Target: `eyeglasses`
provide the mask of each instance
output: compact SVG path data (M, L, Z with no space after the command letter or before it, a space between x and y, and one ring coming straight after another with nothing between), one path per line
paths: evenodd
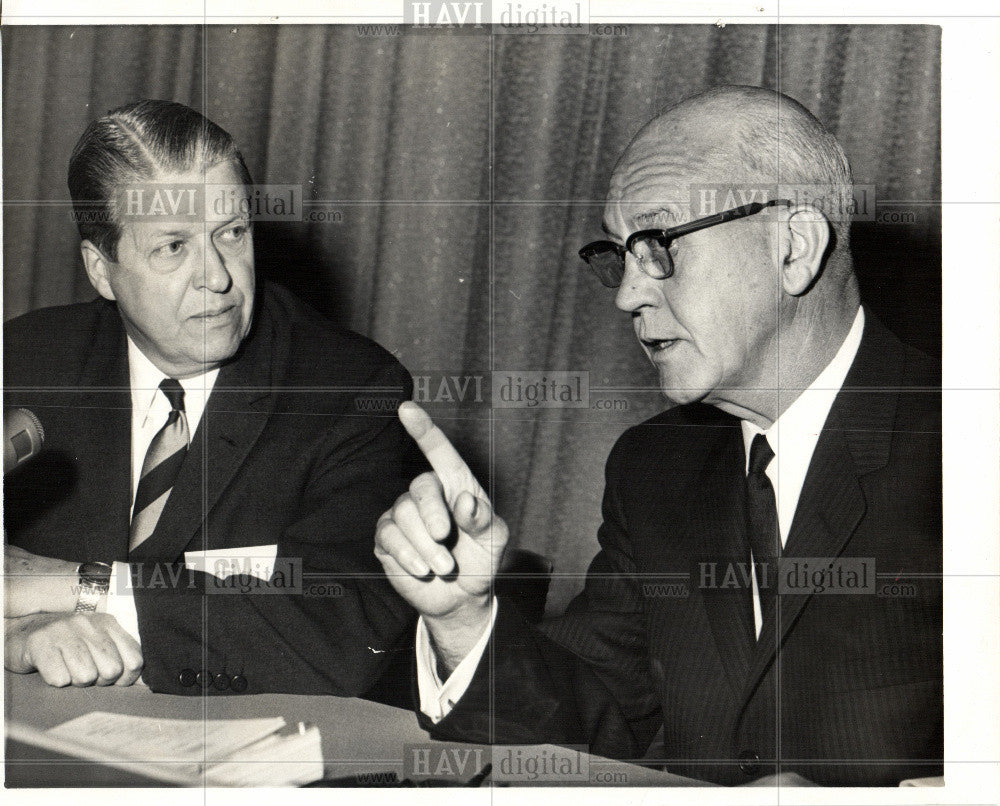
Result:
M674 273L674 264L668 250L674 240L684 235L734 220L754 215L766 208L781 204L793 204L789 199L776 199L766 202L757 202L737 207L667 229L649 229L637 231L628 236L624 246L609 240L593 241L579 250L579 255L592 269L605 287L618 288L624 275L626 254L631 252L638 262L639 268L646 274L654 279L667 279Z

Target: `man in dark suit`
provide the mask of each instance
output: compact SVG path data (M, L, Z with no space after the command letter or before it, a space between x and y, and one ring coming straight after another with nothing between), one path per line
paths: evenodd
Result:
M192 109L169 102L145 101L116 110L90 126L73 152L69 182L81 231L83 259L100 300L28 313L5 326L5 405L29 408L46 430L44 451L5 479L7 540L6 667L17 672L39 671L50 685L130 684L139 677L154 690L180 694L286 692L361 695L371 688L412 622L412 611L391 589L370 553L371 525L407 484L412 443L391 410L412 393L410 375L386 350L358 335L340 330L279 287L255 284L250 206L214 203L252 195L250 176L228 133ZM142 206L140 192L149 198L192 200L190 208Z
M532 627L506 602L497 605L490 591L507 539L507 527L441 431L413 403L400 407L400 416L433 465L379 521L375 550L395 587L422 613L417 633L417 676L422 722L439 738L502 742L583 744L599 754L627 758L657 755L671 771L728 785L773 776L786 783L896 785L904 778L940 775L943 756L940 383L930 360L899 342L860 304L848 243L850 169L839 143L795 100L759 88L717 88L671 108L642 128L615 167L603 223L612 240L591 243L580 252L605 284L618 288L616 305L628 314L674 408L623 434L608 459L599 552L590 567L584 589L561 618ZM696 211L711 194L752 202Z

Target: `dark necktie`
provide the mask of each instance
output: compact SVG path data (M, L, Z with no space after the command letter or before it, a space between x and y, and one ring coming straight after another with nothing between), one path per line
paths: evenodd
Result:
M774 490L765 470L775 456L764 434L759 434L752 440L747 478L747 528L756 569L762 616L764 622L772 613L777 590L778 562L781 552L781 545Z
M171 409L165 424L153 438L145 457L135 498L130 529L130 552L145 541L153 532L171 491L188 449L189 435L183 400L185 392L177 380L166 377L159 387L170 403Z

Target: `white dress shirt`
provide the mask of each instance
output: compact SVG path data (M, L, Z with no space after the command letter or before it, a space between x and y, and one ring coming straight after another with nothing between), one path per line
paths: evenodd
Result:
M132 413L131 434L131 488L133 505L141 476L144 459L154 437L166 422L171 409L170 402L158 387L166 376L145 356L129 337L127 341ZM136 641L140 641L136 608L130 587L119 586L119 579L128 578L127 563L114 562L106 609ZM197 429L219 372L217 368L206 373L179 381L184 391L184 406L190 437Z
M819 437L833 403L842 386L859 348L864 325L864 311L859 307L850 331L830 363L765 432L747 421L741 421L748 469L750 444L757 433L764 433L775 455L766 470L775 492L781 542L785 545L808 468ZM418 688L421 710L435 723L444 718L467 690L487 644L497 612L497 602L494 597L491 625L445 683L439 680L432 648L423 618L418 619L416 642ZM753 590L755 625L759 637L762 622L757 584L754 577Z
M833 359L816 378L765 431L747 420L741 421L746 457L745 472L749 473L749 457L751 444L757 434L764 433L775 456L765 471L774 488L781 545L785 546L808 469L819 437L834 401L842 386L856 355L861 339L864 323L863 309L859 308L850 331ZM759 638L762 624L760 601L755 570L753 569L753 601L755 629Z

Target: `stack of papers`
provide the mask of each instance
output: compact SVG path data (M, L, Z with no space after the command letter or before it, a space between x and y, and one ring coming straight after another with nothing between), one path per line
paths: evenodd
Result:
M137 763L161 770L168 769L171 776L185 781L194 786L288 786L305 784L323 778L323 760L319 729L302 723L289 727L283 718L228 720L193 720L152 718L101 712L93 712L64 723L46 732L52 738L79 748L86 758L113 764L127 763L131 768Z

